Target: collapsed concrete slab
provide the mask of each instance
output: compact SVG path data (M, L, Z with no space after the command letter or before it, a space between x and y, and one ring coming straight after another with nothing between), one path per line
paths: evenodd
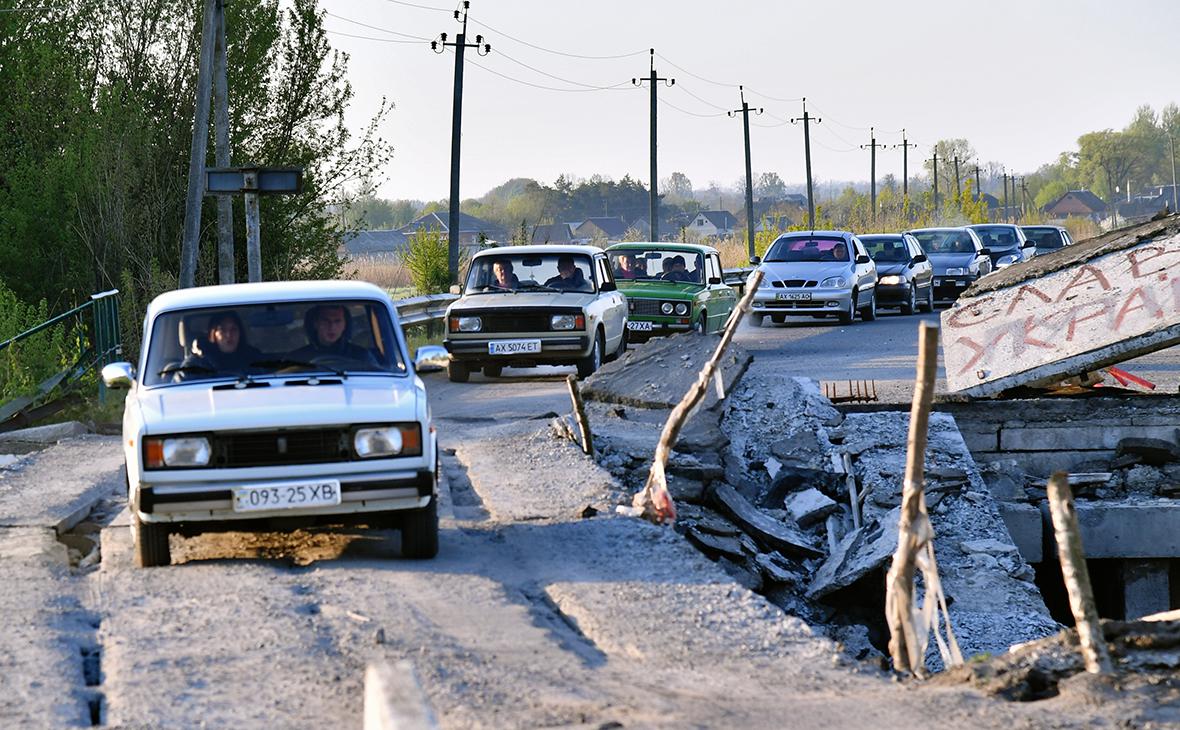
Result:
M969 396L989 396L1017 386L1045 384L1098 369L1180 343L1180 278L1169 271L1180 261L1180 216L1174 216L1119 230L987 275L966 291L953 308L942 312L942 344L948 389Z

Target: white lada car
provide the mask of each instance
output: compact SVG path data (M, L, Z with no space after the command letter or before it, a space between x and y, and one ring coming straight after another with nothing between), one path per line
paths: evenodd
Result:
M153 301L146 312L143 344L138 363L114 363L103 368L102 377L110 388L130 388L123 420L123 438L137 565L150 566L170 563L169 535L227 530L284 529L302 525L355 523L401 529L403 556L430 558L438 552L437 483L437 443L423 384L415 370L441 369L447 358L442 348L421 348L417 364L409 361L405 339L390 298L379 288L364 283L335 281L246 284L188 289L166 293Z

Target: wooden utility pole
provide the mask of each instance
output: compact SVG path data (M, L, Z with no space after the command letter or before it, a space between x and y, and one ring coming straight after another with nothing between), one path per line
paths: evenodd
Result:
M201 212L204 190L204 173L207 150L210 102L212 82L212 65L215 42L216 0L205 0L201 44L199 56L194 118L190 156L180 268L180 288L187 288L195 286L201 223Z
M809 116L806 106L806 98L802 98L803 114L801 118L793 118L789 121L793 124L802 121L804 133L805 155L805 164L807 183L808 217L808 227L814 231L815 225L815 213L809 132L809 128L811 121L817 124L822 123L822 119Z
M1168 131L1168 138L1170 151L1173 182L1173 188L1172 214L1178 213L1177 202L1177 188L1176 159L1174 145L1174 141L1170 131Z
M460 159L464 58L466 47L475 48L478 55L487 55L490 51L490 44L484 44L482 35L477 35L473 45L466 42L466 34L469 5L469 0L462 0L462 10L454 10L454 19L461 22L463 28L454 42L447 42L447 33L441 33L439 39L431 42L431 49L440 54L448 47L455 48L455 66L453 92L450 193L448 227L448 268L450 280L453 284L458 281L460 220Z
M1077 630L1086 669L1090 673L1110 674L1113 668L1095 605L1073 499L1067 476L1064 472L1055 472L1049 480L1047 493L1061 568Z
M976 188L975 192L977 199L982 197L982 191L980 185L980 172L977 164L974 169Z
M956 198L961 201L961 191L959 159L956 155L953 160L954 164L955 183L956 191Z
M761 114L763 109L750 110L748 103L744 99L744 91L743 86L739 85L739 90L741 101L741 109L727 112L731 118L740 113L743 119L745 162L746 194L748 255L751 260L755 255L754 212L753 207L753 189L749 121L749 115L753 110L755 114Z
M1004 171L1003 176L1003 209L1004 221L1008 223L1009 216L1008 175Z
M938 207L938 162L937 147L935 147L932 158L933 166L932 168L933 172L933 200L935 212L937 213Z
M870 191L871 217L874 221L877 213L876 198L876 182L875 167L876 151L878 144L875 139L874 127L870 127L870 143L867 145L860 145L860 149L869 149L871 162L870 167Z
M649 75L646 79L632 78L632 84L641 87L644 81L648 82L650 90L650 172L649 209L651 240L659 242L659 223L658 219L659 207L657 162L657 89L659 82L664 82L670 87L675 84L675 79L659 77L654 66L654 47L649 52Z
M906 131L903 127L902 131L903 142L899 145L893 145L894 148L900 147L903 152L903 199L908 200L908 148L917 146L918 145L909 143L906 137Z
M218 168L227 168L231 165L228 101L227 66L227 49L224 0L216 0L216 40L214 60L214 117L215 139L215 162ZM231 285L235 280L235 257L232 215L233 211L233 202L230 196L217 196L218 265L218 283Z

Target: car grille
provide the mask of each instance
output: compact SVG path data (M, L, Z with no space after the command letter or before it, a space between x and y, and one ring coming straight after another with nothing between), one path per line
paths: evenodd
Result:
M528 314L511 314L483 315L483 325L481 331L495 333L549 331L551 314L547 313L530 313Z
M661 314L660 309L661 302L653 299L629 298L630 308L630 313L638 315L657 315Z
M792 279L790 280L773 280L771 283L773 287L780 288L809 288L817 286L817 281L813 280L802 280Z
M212 466L225 467L246 467L309 464L348 461L352 459L352 453L349 428L334 428L262 431L216 434L213 439L213 453Z

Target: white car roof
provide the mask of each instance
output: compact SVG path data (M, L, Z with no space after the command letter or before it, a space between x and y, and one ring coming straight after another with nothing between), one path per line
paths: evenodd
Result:
M603 249L593 246L583 245L544 244L539 245L507 246L492 248L481 251L476 254L476 258L488 255L505 254L523 255L532 254L556 254L566 253L590 256L603 253Z
M379 287L365 282L332 280L314 280L308 281L265 282L199 287L170 291L155 298L146 310L149 319L164 311L215 306L256 304L279 301L370 299L388 299L388 294Z

